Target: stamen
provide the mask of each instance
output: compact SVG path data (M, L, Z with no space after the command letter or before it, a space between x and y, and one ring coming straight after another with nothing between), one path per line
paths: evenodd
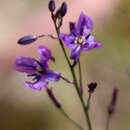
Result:
M33 81L37 79L37 81L40 77L40 75L36 75L32 80Z
M43 67L43 64L41 62L37 61L37 63L41 66L39 67Z
M91 34L88 34L86 37L87 40Z
M38 73L42 74L41 73L43 72L43 68L37 68Z
M26 75L29 76L36 76L38 74L35 73L33 74Z

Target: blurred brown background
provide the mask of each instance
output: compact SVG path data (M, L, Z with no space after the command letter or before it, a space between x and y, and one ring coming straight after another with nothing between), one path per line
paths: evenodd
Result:
M25 74L21 74L13 69L13 64L16 56L24 55L25 56L31 56L39 58L37 51L38 45L45 45L52 49L52 53L56 58L56 64L50 64L51 67L57 71L62 72L67 77L71 79L71 75L59 46L57 42L47 38L38 40L36 43L26 46L17 45L17 39L25 35L32 34L46 34L50 33L55 35L55 31L50 16L48 9L48 0L1 0L0 9L0 40L0 58L1 62L0 67L0 80L1 84L0 95L0 130L78 130L75 126L64 117L55 107L49 99L44 89L41 91L34 91L23 86L24 81L28 79ZM130 114L129 110L130 104L130 80L129 82L130 74L130 62L129 58L130 54L130 14L129 16L130 8L130 1L128 0L76 0L66 0L68 7L68 12L64 19L64 24L62 28L62 32L68 32L68 21L77 21L81 11L92 17L95 26L93 33L98 41L100 41L104 44L102 48L85 53L83 53L81 60L84 74L83 77L85 93L84 91L84 96L86 99L88 95L87 90L87 84L92 81L98 81L98 87L92 98L90 114L93 126L93 130L104 130L106 121L106 108L110 102L112 89L117 86L120 90L115 114L112 118L111 123L110 130L130 130ZM80 107L80 103L75 90L72 86L60 80L59 84L51 83L50 86L54 86L54 90L56 95L62 103L63 106L66 111L75 121L79 122L82 126L86 126L82 108ZM57 0L57 8L62 2L61 0Z

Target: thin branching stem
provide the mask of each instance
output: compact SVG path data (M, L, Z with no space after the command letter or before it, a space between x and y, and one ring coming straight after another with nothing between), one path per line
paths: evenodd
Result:
M75 83L73 81L66 78L61 75L61 79L62 79L68 83L73 84Z
M109 130L109 128L111 116L112 115L108 114L106 124L106 129L104 130Z
M41 35L39 35L38 38L47 37L49 37L53 39L58 39L58 38L50 34L45 35L43 34Z
M80 86L80 90L83 96L83 87L82 76L82 72L81 67L80 58L78 62L79 75L79 80Z
M63 109L60 109L63 115L69 120L76 126L81 130L84 130L79 124L72 119L70 117Z
M86 110L87 112L90 108L90 103L91 97L91 93L89 93L89 96L87 101Z

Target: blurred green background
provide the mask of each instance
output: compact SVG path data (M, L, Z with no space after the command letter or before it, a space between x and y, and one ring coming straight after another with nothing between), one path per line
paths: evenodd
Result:
M72 79L71 75L61 50L57 42L47 38L43 39L39 39L36 43L26 46L17 45L17 39L25 35L32 34L46 34L50 33L55 35L55 31L50 16L48 9L48 0L1 0L0 9L0 34L1 43L0 50L0 58L1 62L0 67L0 78L1 86L0 93L0 129L3 130L78 130L75 126L64 117L55 107L49 99L44 89L41 91L35 91L23 86L24 81L28 79L25 74L22 74L13 70L13 66L15 57L20 55L31 56L39 58L37 51L38 45L45 45L52 49L52 53L56 58L56 63L54 64L50 63L50 66L57 71L61 72L66 77ZM130 62L129 58L130 54L130 14L129 16L130 8L130 0L94 0L90 1L86 0L66 0L68 7L68 12L64 19L63 23L62 32L69 32L68 25L68 21L77 21L78 18L81 12L85 13L93 19L95 27L93 31L97 41L101 41L103 44L102 48L88 52L82 54L81 62L83 71L84 93L84 99L87 99L88 95L87 88L87 84L93 81L98 82L98 86L92 98L90 114L93 126L93 130L104 130L105 128L107 114L106 109L111 99L112 90L114 87L118 87L120 91L115 113L111 120L110 130L130 130L130 111L129 113L130 101ZM83 113L77 94L73 86L66 84L63 80L58 83L51 83L48 85L54 87L55 94L62 104L63 107L70 116L87 130ZM58 8L63 1L57 0L57 6Z

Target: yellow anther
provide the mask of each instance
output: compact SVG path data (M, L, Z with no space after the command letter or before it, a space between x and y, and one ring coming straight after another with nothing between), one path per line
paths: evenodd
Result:
M81 40L83 39L79 39L78 42L80 44L82 44L83 41Z
M43 70L43 68L37 68L38 73L39 72L42 72Z

